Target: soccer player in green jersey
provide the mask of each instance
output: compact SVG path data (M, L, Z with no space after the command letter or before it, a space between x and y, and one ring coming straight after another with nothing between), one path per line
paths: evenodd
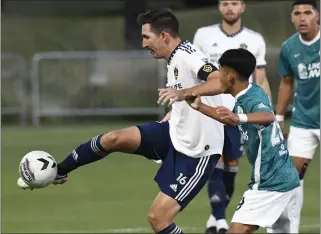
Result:
M278 120L283 132L284 130L284 115L294 93L292 115L291 124L288 139L288 149L299 175L301 181L301 185L297 195L299 204L298 211L300 213L303 203L303 181L305 172L314 154L317 147L320 143L320 41L319 14L316 2L308 0L302 0L293 2L292 21L298 31L284 42L281 49L279 59L278 70L282 78L280 87L276 112L277 122Z
M189 92L196 96L195 100L189 100L191 107L216 120L228 125L238 126L243 137L245 149L248 159L252 167L251 180L249 184L249 188L245 193L234 214L230 228L228 233L252 233L260 227L267 228L270 233L298 233L298 226L296 208L296 196L300 183L298 174L294 165L289 155L285 141L280 128L275 119L271 102L268 96L261 87L249 82L249 78L253 72L256 66L256 60L253 54L246 50L242 49L233 49L225 51L219 60L220 67L218 75L220 76L220 89L222 93L228 93L235 97L236 103L232 113L228 108L222 106L214 108L202 103L202 97L195 95L197 93L203 95L211 95L217 93L217 87L214 87L211 79L199 86L181 91L175 92L179 97L181 93L188 94L183 97L190 99ZM159 102L164 101L164 96L161 96ZM183 100L178 97L177 101ZM166 92L162 89L161 93Z

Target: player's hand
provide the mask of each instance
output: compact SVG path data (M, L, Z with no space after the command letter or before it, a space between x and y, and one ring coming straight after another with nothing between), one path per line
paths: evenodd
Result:
M284 121L279 121L278 123L279 125L285 140L287 140L288 136L288 134L285 130L284 123Z
M186 101L193 109L198 110L199 110L200 106L202 103L200 95L198 94L193 93L192 96L193 98L188 99L190 100L186 100Z
M228 120L229 120L232 125L236 126L239 122L240 121L239 116L228 109L228 108L221 106L217 107L215 107L217 114L219 114L220 118L223 120L223 119Z
M162 105L166 105L164 104L168 103L168 106L172 105L173 103L177 101L181 101L185 100L184 92L182 90L178 90L171 88L160 88L162 89L158 89L159 93L159 97L157 103Z

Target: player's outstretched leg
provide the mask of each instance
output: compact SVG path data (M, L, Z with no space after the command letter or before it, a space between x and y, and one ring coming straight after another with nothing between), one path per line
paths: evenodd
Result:
M63 161L58 164L58 178L63 177L69 173L77 168L85 165L102 159L106 157L110 153L118 151L128 153L134 153L138 148L140 144L141 138L140 132L138 127L130 127L128 128L110 132L106 134L100 135L94 137L88 141L80 145L67 156Z
M174 218L177 214L180 211L181 207L176 200L160 191L153 203L148 216L148 220L151 226L155 233L159 233L163 234L170 233L175 233L179 234L183 233L181 229L173 222Z

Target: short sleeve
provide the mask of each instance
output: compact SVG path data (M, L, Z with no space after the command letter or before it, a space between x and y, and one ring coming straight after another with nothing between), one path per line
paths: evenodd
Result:
M247 113L264 112L273 112L273 110L269 103L266 101L255 99L254 98L246 102L246 109Z
M265 60L266 54L266 44L263 37L262 38L261 34L258 40L258 51L256 56L257 64L257 68L264 67L266 66L266 58Z
M185 64L192 72L195 76L202 80L204 80L206 81L209 74L217 70L218 70L213 64L209 63L207 63L207 60L203 54L198 52L194 52L190 54L185 56L184 57L183 59Z
M289 63L288 57L288 53L287 44L283 44L283 45L280 51L278 62L278 72L279 72L281 76L292 76L293 73L292 72L291 67Z

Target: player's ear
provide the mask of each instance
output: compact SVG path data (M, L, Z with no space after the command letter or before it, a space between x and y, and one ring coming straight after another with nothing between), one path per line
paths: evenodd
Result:
M244 1L241 2L242 6L242 12L243 14L246 9L246 5Z
M234 86L235 82L235 75L233 73L229 73L228 77L228 81L229 87L230 87Z
M170 34L168 32L162 31L161 36L160 34L162 41L163 39L165 43L168 44L170 41Z

